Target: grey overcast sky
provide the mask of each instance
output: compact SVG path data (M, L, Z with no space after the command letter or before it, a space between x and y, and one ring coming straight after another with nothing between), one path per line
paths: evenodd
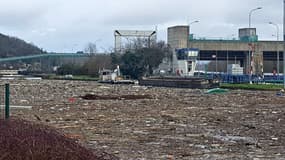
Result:
M283 4L283 0L7 0L1 0L0 21L0 32L7 35L18 37L34 44L48 51L59 52L69 52L81 50L85 47L88 42L95 42L100 51L108 50L113 47L113 31L116 29L151 30L158 26L159 40L166 40L166 33L167 27L175 25L185 25L190 22L198 19L200 22L192 25L191 31L197 37L232 37L232 35L238 36L238 28L248 27L248 16L251 9L262 6L262 10L255 11L252 15L252 27L256 27L259 39L266 40L276 40L276 28L267 23L271 21L278 24L280 28L280 37L282 37Z

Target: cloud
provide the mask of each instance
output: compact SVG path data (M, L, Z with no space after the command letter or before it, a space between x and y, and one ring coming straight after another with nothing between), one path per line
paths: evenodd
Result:
M198 19L200 22L191 26L191 32L198 36L205 37L226 37L233 34L237 34L239 28L248 26L248 13L250 9L260 6L264 8L252 15L252 25L257 28L259 36L264 39L272 39L271 35L275 32L273 27L268 25L268 21L272 21L280 25L281 30L283 11L282 1L270 0L198 0L145 0L141 1L127 0L68 0L70 1L62 0L11 0L1 2L0 19L0 26L1 32L22 38L37 45L49 51L55 51L68 50L68 46L72 46L77 43L76 49L80 50L89 42L93 42L97 39L102 39L98 45L99 47L108 48L114 45L113 31L116 29L135 29L150 30L158 26L160 39L166 40L166 31L168 26L185 24Z
M31 31L31 32L37 36L37 35L40 36L47 36L48 34L56 32L58 30L55 28L45 28L41 29L35 29Z
M32 0L24 0L26 1L18 0L11 0L9 1L1 2L0 19L0 25L5 27L10 28L20 29L27 28L34 25L34 24L41 23L41 21L40 21L43 17L54 4L50 2L44 2Z

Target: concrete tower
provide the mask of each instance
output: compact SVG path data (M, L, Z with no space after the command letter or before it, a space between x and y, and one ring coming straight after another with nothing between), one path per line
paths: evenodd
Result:
M168 39L167 43L171 46L172 49L175 49L188 48L189 38L189 26L187 25L185 26L179 26L169 27L168 30Z

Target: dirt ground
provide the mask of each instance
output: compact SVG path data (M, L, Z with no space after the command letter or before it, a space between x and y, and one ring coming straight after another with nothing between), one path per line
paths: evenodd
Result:
M126 85L107 85L94 82L60 81L52 81L44 80L40 81L10 81L11 87L11 105L21 106L25 108L12 108L11 115L51 126L65 132L66 136L77 139L83 144L89 147L105 151L122 159L147 160L172 160L177 159L181 160L216 159L251 159L256 160L285 159L285 97L276 96L276 92L268 91L251 91L233 90L227 93L214 95L205 94L205 90L162 88Z

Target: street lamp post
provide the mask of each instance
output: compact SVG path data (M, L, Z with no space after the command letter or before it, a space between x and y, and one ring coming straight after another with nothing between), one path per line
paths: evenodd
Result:
M248 67L249 65L248 69L249 67L248 71L250 75L250 83L252 83L251 79L253 66L251 65L253 65L252 62L251 63L253 56L252 58L251 50L251 46L250 46L249 47L248 60ZM251 16L253 12L258 10L262 9L262 7L258 7L256 8L255 8L251 10L250 9L249 16L249 29L248 27L249 31L249 38L248 36L249 46L250 44L251 42L251 31L250 33L251 25Z
M199 20L195 20L197 21L190 22L189 25L189 29L192 28L190 26L195 23L199 23ZM189 33L191 33L190 30L189 31Z
M196 20L189 23L189 34L191 37L191 25L195 23L199 23L199 20ZM188 45L187 43L187 47L191 48L190 45L190 37L187 41ZM198 77L200 77L200 72L198 72ZM200 55L199 53L198 62L200 59ZM198 64L199 66L199 61Z
M216 50L216 75L218 72L218 52Z
M285 0L283 2L283 8L284 6L283 11L283 85L285 89Z
M218 61L217 63L218 59L218 52L216 49L216 52L213 56L212 54L212 58L215 58L215 74L217 74L218 70Z
M195 23L199 23L199 20L195 20L197 21L190 22L189 25L189 33L191 36L191 30L190 32L191 28L191 25Z
M231 34L230 37L229 39L228 37L227 43L227 48L226 46L227 50L226 65L227 69L228 67L229 63L228 65L229 57L229 47L228 42L229 44L230 40L234 40L234 38L232 38L236 35L235 34ZM227 70L227 75L228 73L228 68Z
M250 10L249 15L249 28L251 28L251 16L254 11L262 9L262 7L257 7L257 8Z
M280 71L278 70L280 70L279 67L280 65L279 60L280 62L279 53L279 49L278 45L279 39L279 27L276 23L270 22L268 23L276 27L277 34L276 32L277 42L276 46L277 52L277 75L279 76Z
M279 27L276 23L270 22L269 23L269 24L274 25L276 28L277 34L276 32L277 36L277 41L279 41Z

